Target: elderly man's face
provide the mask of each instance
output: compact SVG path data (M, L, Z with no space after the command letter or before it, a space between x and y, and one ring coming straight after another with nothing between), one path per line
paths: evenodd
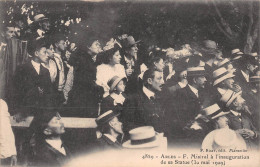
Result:
M201 76L196 78L195 77L196 84L198 87L203 88L204 88L207 80L206 80L205 76Z
M148 78L148 82L151 86L152 89L156 91L161 91L164 83L163 77L161 72L157 71L155 71L154 74L154 78L152 79L153 78Z
M16 33L15 28L16 27L7 27L5 34L6 39L10 39L15 37L16 36L15 31Z
M232 103L233 105L233 109L237 111L241 111L244 107L245 103L245 101L241 96L240 94Z
M137 44L135 44L130 48L128 49L127 53L133 57L137 58L137 54L138 50Z
M64 133L65 133L65 129L64 124L62 121L60 116L55 116L57 117L53 117L48 124L47 130L48 129L51 133L53 135L60 135Z

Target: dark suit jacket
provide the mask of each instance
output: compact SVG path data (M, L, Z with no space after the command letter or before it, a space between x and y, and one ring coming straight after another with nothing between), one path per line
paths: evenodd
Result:
M167 119L168 125L166 126L172 126L173 128L169 133L174 136L181 136L185 137L186 136L184 133L183 128L192 120L198 115L201 110L201 102L199 98L194 94L188 85L186 87L177 90L173 100L172 101L172 108L170 112L167 112Z
M144 93L143 91L139 91L139 92L132 95L126 100L124 105L124 109L122 113L122 116L124 131L128 133L131 129L142 126L153 126L156 132L164 132L165 126L165 122L164 111L161 106L159 102L155 99L154 101L150 100Z
M18 68L15 74L14 79L14 86L15 92L14 97L16 105L16 107L44 107L53 106L54 96L53 86L50 79L50 75L48 70L42 66L41 65L40 74L37 73L33 66L31 62L27 62L29 63L24 64ZM43 94L39 92L38 88L40 88L43 90Z
M34 149L33 161L33 165L38 166L61 166L71 157L70 152L66 146L66 145L63 144L64 150L65 148L66 155L63 154L54 148L45 141L39 141L36 145Z
M118 142L117 141L115 142L111 141L109 138L104 135L102 135L102 137L97 140L98 149L101 151L105 150L114 149L122 149L122 145Z

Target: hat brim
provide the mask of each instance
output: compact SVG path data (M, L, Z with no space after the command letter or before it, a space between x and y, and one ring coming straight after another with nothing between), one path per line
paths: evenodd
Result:
M220 83L226 79L235 77L235 75L231 74L227 74L214 81L213 86L214 86Z
M158 147L160 145L159 138L158 136L155 136L156 138L154 141L147 143L137 145L133 145L131 144L131 140L129 140L122 144L124 145L121 145L125 148L133 149L146 148L151 148Z
M230 113L231 112L221 112L215 116L211 118L213 120L222 116L224 116Z
M237 93L227 102L226 106L229 107L230 105L238 96L242 94L242 91L241 91Z
M214 147L214 145L216 145L214 140L214 136L217 130L220 130L218 129L216 130L215 130L209 133L204 139L202 143L202 144L201 148L204 149L213 149ZM241 136L242 135L240 135L236 133L236 137L237 137L234 141L234 142L231 147L234 146L239 146L239 148L243 148L246 149L246 144L244 140Z
M109 93L111 93L121 80L126 80L125 76L124 78L119 78L114 81L110 88Z

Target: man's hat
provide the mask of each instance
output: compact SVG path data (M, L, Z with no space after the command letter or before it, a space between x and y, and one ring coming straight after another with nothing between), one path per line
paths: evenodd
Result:
M231 63L229 59L227 58L224 59L218 62L217 66L220 68L225 66L226 65L230 64Z
M231 113L229 112L223 112L220 108L218 104L214 104L208 107L203 109L204 114L210 118L211 120L212 118L212 120L222 116Z
M188 65L189 64L182 59L178 59L180 60L175 61L173 65L175 71L177 72L181 72L187 70Z
M193 77L200 76L205 76L206 75L205 68L203 67L189 67L191 68L187 68L187 76L195 76Z
M100 115L97 119L96 117L96 120L95 120L98 126L101 126L105 124L111 120L115 117L116 117L121 114L120 113L120 112L115 111L111 110L110 110L108 111L107 111L101 114Z
M157 136L155 131L153 127L151 126L142 126L144 127L139 127L131 130L129 131L130 139L124 143L123 142L123 147L132 149L143 148L150 148L157 147L160 145L158 136Z
M121 78L117 76L112 77L110 80L109 80L107 84L110 88L109 92L111 93L117 85L121 80L126 80L126 78Z
M226 70L226 68L222 67L218 69L213 72L213 76L214 80L213 85L214 86L220 83L226 79L234 77L236 75L234 75Z
M241 135L235 132L235 131L228 128L220 128L222 129L218 129L214 130L207 135L204 139L202 143L202 149L215 149L224 148L243 149L247 149L246 144L244 140Z
M202 53L211 54L215 54L219 52L220 50L219 51L218 46L216 42L211 40L204 40L202 43L200 51L204 52Z
M46 128L48 123L50 122L52 118L56 117L60 117L59 113L55 111L53 110L55 109L41 109L40 111L36 113L30 125L30 127L34 132L38 133L42 133L45 128Z
M35 22L39 22L44 20L48 20L47 16L46 18L45 15L41 14L38 14L34 16L33 21Z
M237 93L229 89L222 95L222 96L220 100L221 101L225 103L227 108L228 107L229 107L232 102L240 95L242 94L242 91L238 92Z
M237 60L241 58L243 57L241 56L245 54L239 50L241 49L235 49L231 50L231 57L232 61L233 61Z
M249 78L249 82L254 83L260 83L260 76L253 76Z
M135 41L136 40L132 37L134 36L129 36L126 38L122 39L122 43L121 43L123 48L129 48L133 46L135 44L139 43L140 41L141 40Z

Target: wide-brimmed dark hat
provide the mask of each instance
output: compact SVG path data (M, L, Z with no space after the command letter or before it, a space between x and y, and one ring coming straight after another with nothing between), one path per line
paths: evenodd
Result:
M121 43L123 48L126 49L124 48L129 48L136 44L140 42L140 40L136 41L135 40L133 37L134 36L129 36L126 38L122 39L122 42Z
M52 118L56 117L60 117L59 113L53 109L44 109L40 110L35 114L33 119L30 125L30 127L34 132L38 133L42 133L45 128L46 128L48 123L50 122Z

